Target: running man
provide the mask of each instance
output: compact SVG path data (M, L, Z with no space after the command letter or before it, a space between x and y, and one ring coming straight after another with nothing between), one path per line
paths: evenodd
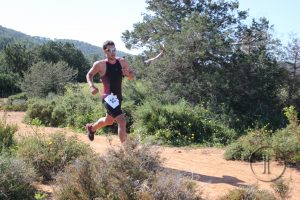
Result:
M103 45L103 50L106 56L106 59L95 62L92 67L89 71L86 76L87 82L89 84L91 93L94 95L98 93L99 89L94 85L93 81L93 77L97 74L99 74L103 84L103 89L101 97L102 102L107 111L106 116L101 118L96 122L92 124L86 124L86 129L88 137L93 142L96 130L106 126L111 125L116 121L118 125L118 135L120 140L122 144L126 141L127 136L126 129L126 122L125 115L121 109L122 97L122 79L126 76L130 80L134 78L134 73L132 69L130 69L128 63L124 58L116 57L116 50L115 45L113 41L106 41Z

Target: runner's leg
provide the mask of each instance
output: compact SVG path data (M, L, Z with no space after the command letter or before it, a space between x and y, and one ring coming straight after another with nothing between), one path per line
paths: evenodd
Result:
M119 115L115 118L115 119L118 124L118 135L121 142L122 143L124 143L125 142L127 137L126 128L126 121L125 114L121 114Z

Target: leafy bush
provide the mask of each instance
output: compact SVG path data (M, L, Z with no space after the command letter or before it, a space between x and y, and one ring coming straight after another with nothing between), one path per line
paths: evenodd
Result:
M101 104L99 97L92 96L89 91L87 85L84 86L80 85L71 85L67 88L64 96L62 96L60 100L55 109L53 116L58 116L58 113L63 116L62 112L65 113L65 120L61 119L66 125L77 128L83 130L85 124L89 122L96 121L99 117L104 116L105 112Z
M80 156L88 154L92 151L90 147L83 143L78 142L76 136L74 136L67 138L64 134L60 133L54 133L49 136L49 138L46 138L40 134L35 134L37 135L22 138L19 142L16 151L17 156L23 158L27 162L33 165L36 170L38 174L42 176L44 181L52 180L55 175L60 171L64 170L64 168L75 160Z
M258 186L252 186L254 185L243 188L240 188L232 190L226 195L222 197L221 197L217 200L276 200L276 197L270 192L266 190L261 190L256 187Z
M26 111L27 109L27 104L28 98L26 94L27 93L18 93L20 94L13 95L8 97L8 101L7 101L5 106L5 110L16 111Z
M153 101L151 102L145 102L145 104L138 107L134 113L134 130L136 134L140 134L144 138L150 135L154 136L156 139L163 139L166 143L174 145L183 145L195 143L223 144L227 144L236 138L236 132L230 129L213 118L211 113L201 105L195 106L195 107L184 101L177 104L162 105L158 102Z
M236 141L227 146L224 154L224 158L228 160L240 160L249 161L250 157L254 151L263 146L270 146L272 142L272 140L271 136L272 132L268 131L265 126L264 128L256 130L250 130L247 134L247 135L241 137ZM251 158L254 160L261 160L262 156L261 152L257 152L259 153L253 154L255 156Z
M235 142L231 144L227 147L224 155L225 159L238 160L248 160L252 153L258 148L263 146L267 146L271 147L275 155L275 159L279 161L284 161L289 164L300 164L300 143L298 139L300 132L300 128L298 120L297 115L293 107L285 108L285 114L289 121L289 125L282 129L277 130L274 133L266 130L265 128L257 130L252 130L246 135L241 137ZM253 159L261 159L259 154L255 154L256 157Z
M64 87L67 83L72 81L77 78L77 71L68 66L68 64L62 61L58 62L54 64L41 61L34 64L24 75L24 80L21 84L22 91L26 92L29 96L38 97L46 97L50 93L54 93L56 94L63 91Z
M83 200L94 199L172 199L201 199L196 192L195 186L190 182L171 174L167 175L164 171L161 171L159 165L161 162L158 153L148 146L141 146L135 141L128 139L125 147L125 151L122 149L118 150L110 149L106 155L101 157L97 156L86 156L78 158L74 164L68 166L66 170L57 177L56 181L57 187L55 190L55 198L59 200L68 199L79 199Z
M52 125L52 113L55 106L55 100L38 99L34 99L29 103L27 112L26 113L25 120L27 123L31 123L33 119L34 120L40 120L43 125L50 126Z
M135 105L142 105L145 100L147 99L151 99L153 96L153 92L152 90L147 83L136 80L137 81L124 81L124 90L125 92L124 92L123 97L126 102L129 101L133 103Z
M273 138L272 145L276 153L276 155L277 159L286 161L287 163L292 164L300 164L300 127L298 119L297 114L294 107L291 106L284 109L285 114L288 119L289 123L289 124L286 128L276 131Z
M29 200L33 199L34 194L35 190L31 183L35 180L37 180L37 177L35 173L33 168L27 164L21 159L11 158L6 153L1 153L0 156L0 199L21 200L19 199Z
M3 149L7 149L11 147L14 143L14 139L13 138L14 135L17 130L17 126L15 125L13 125L7 124L6 119L6 115L5 115L1 118L0 119L0 153L1 153Z
M15 81L20 79L20 77L18 75L10 72L0 72L0 97L8 97L10 95L20 92L20 88L17 85L17 81Z
M100 117L105 116L105 110L99 98L99 97L91 95L85 83L85 86L77 84L79 85L68 85L65 92L64 96L55 96L54 98L44 99L33 99L30 101L26 115L26 122L31 124L33 120L39 120L43 125L50 126L66 127L67 126L75 128L80 130L84 130L84 124L97 121ZM108 128L98 130L101 132L105 132L109 130ZM125 103L125 108L132 105L130 103L127 107ZM128 123L132 123L131 117Z
M280 130L277 131L274 135L272 139L272 146L276 154L276 158L279 160L286 161L286 163L291 164L300 164L300 144L298 140L297 141L297 137L290 127L287 127L287 128ZM299 130L300 130L300 129L298 126Z

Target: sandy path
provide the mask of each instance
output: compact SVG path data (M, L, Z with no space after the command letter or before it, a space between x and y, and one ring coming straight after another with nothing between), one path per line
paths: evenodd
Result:
M231 189L241 186L256 184L262 189L272 190L269 183L263 182L256 179L251 170L249 163L237 161L226 161L223 157L224 150L215 148L177 148L163 147L161 150L163 159L165 157L164 167L168 170L181 173L186 175L192 177L203 191L204 197L208 199L215 199L219 196L223 195ZM63 131L70 135L73 134L77 134L79 139L84 142L90 144L95 151L101 154L105 153L106 149L110 147L107 137L103 136L96 136L94 141L90 142L84 134L79 134L69 129L63 128L43 127L38 130L47 133L58 131ZM300 200L300 169L291 168L287 168L283 177L287 179L292 178L292 185L291 200ZM25 114L24 112L7 112L7 123L17 124L19 128L18 132L23 134L34 130L30 127L22 122ZM118 138L112 135L111 142L112 146L115 147L120 145ZM47 190L51 191L51 188L44 188ZM4 112L0 112L0 116L2 116Z

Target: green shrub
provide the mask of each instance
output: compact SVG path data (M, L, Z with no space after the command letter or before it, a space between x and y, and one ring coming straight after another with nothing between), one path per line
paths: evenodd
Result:
M43 200L47 199L48 195L44 193L43 194L37 193L34 195L34 199L37 200Z
M54 98L44 99L33 99L30 101L28 109L26 115L26 123L32 123L34 119L35 121L39 120L42 125L60 127L64 127L68 126L83 131L86 123L96 122L99 118L105 116L105 110L101 102L100 98L96 96L92 96L89 91L87 86L83 86L78 84L79 85L68 85L65 92L64 96L55 96ZM109 128L99 130L99 132L105 132L109 131Z
M265 146L271 146L272 140L271 136L272 132L267 130L265 126L264 128L256 130L250 130L247 134L247 135L242 136L236 141L227 146L224 154L224 158L227 160L238 160L249 161L251 155L253 160L251 161L257 160L261 160L262 158L262 153L263 152L259 151L252 155L258 148Z
M63 92L65 85L69 82L74 81L77 77L77 70L72 69L66 62L60 61L56 63L48 63L43 61L39 61L31 66L29 70L24 73L24 79L21 84L22 91L26 92L30 97L47 97L49 93L57 94Z
M13 95L8 97L8 101L7 101L5 106L5 110L14 111L26 111L27 109L27 102L28 98L26 94L27 93L18 93L20 94Z
M10 95L20 92L20 89L17 84L17 80L21 79L20 78L17 74L10 72L0 72L0 97L7 97Z
M91 95L86 84L84 85L69 85L66 89L64 96L60 97L59 101L56 105L52 114L53 120L57 121L59 126L68 126L73 127L77 129L83 130L86 123L94 122L100 118L100 117L105 116L105 111L99 98L99 97Z
M55 100L37 99L33 99L29 104L28 109L26 113L25 120L27 123L31 123L33 119L38 120L40 120L41 123L46 126L51 126L52 124L52 113L55 106Z
M144 138L150 135L154 136L158 140L160 139L169 144L176 145L185 145L194 143L227 144L236 138L236 132L230 129L213 118L211 113L201 105L194 106L184 101L182 101L177 104L162 105L158 102L152 101L154 102L147 102L143 105L138 107L134 113L134 130L136 134L140 134Z
M34 195L35 190L32 185L33 181L37 180L37 177L32 167L27 164L22 159L10 158L7 154L1 153L0 156L0 199L18 200L22 199L27 200L32 200Z
M83 143L78 142L76 136L74 136L67 138L64 134L60 133L53 133L47 138L41 134L37 134L33 136L25 137L20 140L18 144L18 148L16 149L16 153L18 157L24 158L24 160L33 165L36 170L38 174L42 176L44 181L52 180L57 173L65 168L65 166L73 162L77 158L82 155L88 154L92 151L90 147Z
M256 187L258 186L252 186L254 185L243 188L239 188L231 190L229 193L219 198L218 200L276 200L276 197L270 192L266 190L261 190Z
M272 142L273 149L275 150L275 153L278 160L284 160L286 163L291 164L300 164L300 127L298 119L296 109L292 106L284 109L284 113L287 118L289 122L289 125L285 128L278 130L274 135Z
M226 147L225 153L224 154L224 158L227 160L247 160L250 158L246 156L246 158L242 157L242 153L244 152L244 148L242 142L240 140L242 139L237 140L239 141L234 142Z
M83 200L96 199L129 199L133 200L146 199L201 199L196 192L195 185L183 178L179 178L178 174L167 174L163 171L161 171L159 166L161 162L158 153L148 146L140 145L135 141L128 139L125 148L125 153L123 149L118 150L110 149L108 153L101 157L96 155L92 156L84 156L77 159L73 164L68 166L66 170L59 175L56 180L55 198L58 200L71 199L79 199Z
M6 119L6 115L4 115L4 116L0 118L0 153L1 153L3 149L7 149L11 147L14 143L14 141L13 137L16 131L17 131L17 127L18 126L14 125L7 124Z
M283 129L276 131L272 139L272 146L276 154L276 158L279 160L283 161L284 160L288 164L300 164L300 144L295 133L294 131L293 133L294 128L288 127ZM298 126L299 131L300 130L300 126Z
M146 99L151 99L153 96L153 92L152 90L147 83L144 82L146 81L141 82L141 81L136 80L134 81L124 81L124 91L126 91L123 95L124 101L133 103L133 105L142 105L143 103Z
M288 119L289 123L287 127L278 130L273 133L268 131L264 128L259 130L250 131L247 135L241 137L235 142L231 144L227 147L224 155L225 159L236 160L248 160L252 153L258 148L263 146L267 146L271 147L273 152L275 155L275 159L279 161L284 161L288 164L300 164L300 144L298 136L300 132L300 128L297 116L297 114L292 106L284 109L286 115ZM261 159L261 154L257 153L253 159Z

